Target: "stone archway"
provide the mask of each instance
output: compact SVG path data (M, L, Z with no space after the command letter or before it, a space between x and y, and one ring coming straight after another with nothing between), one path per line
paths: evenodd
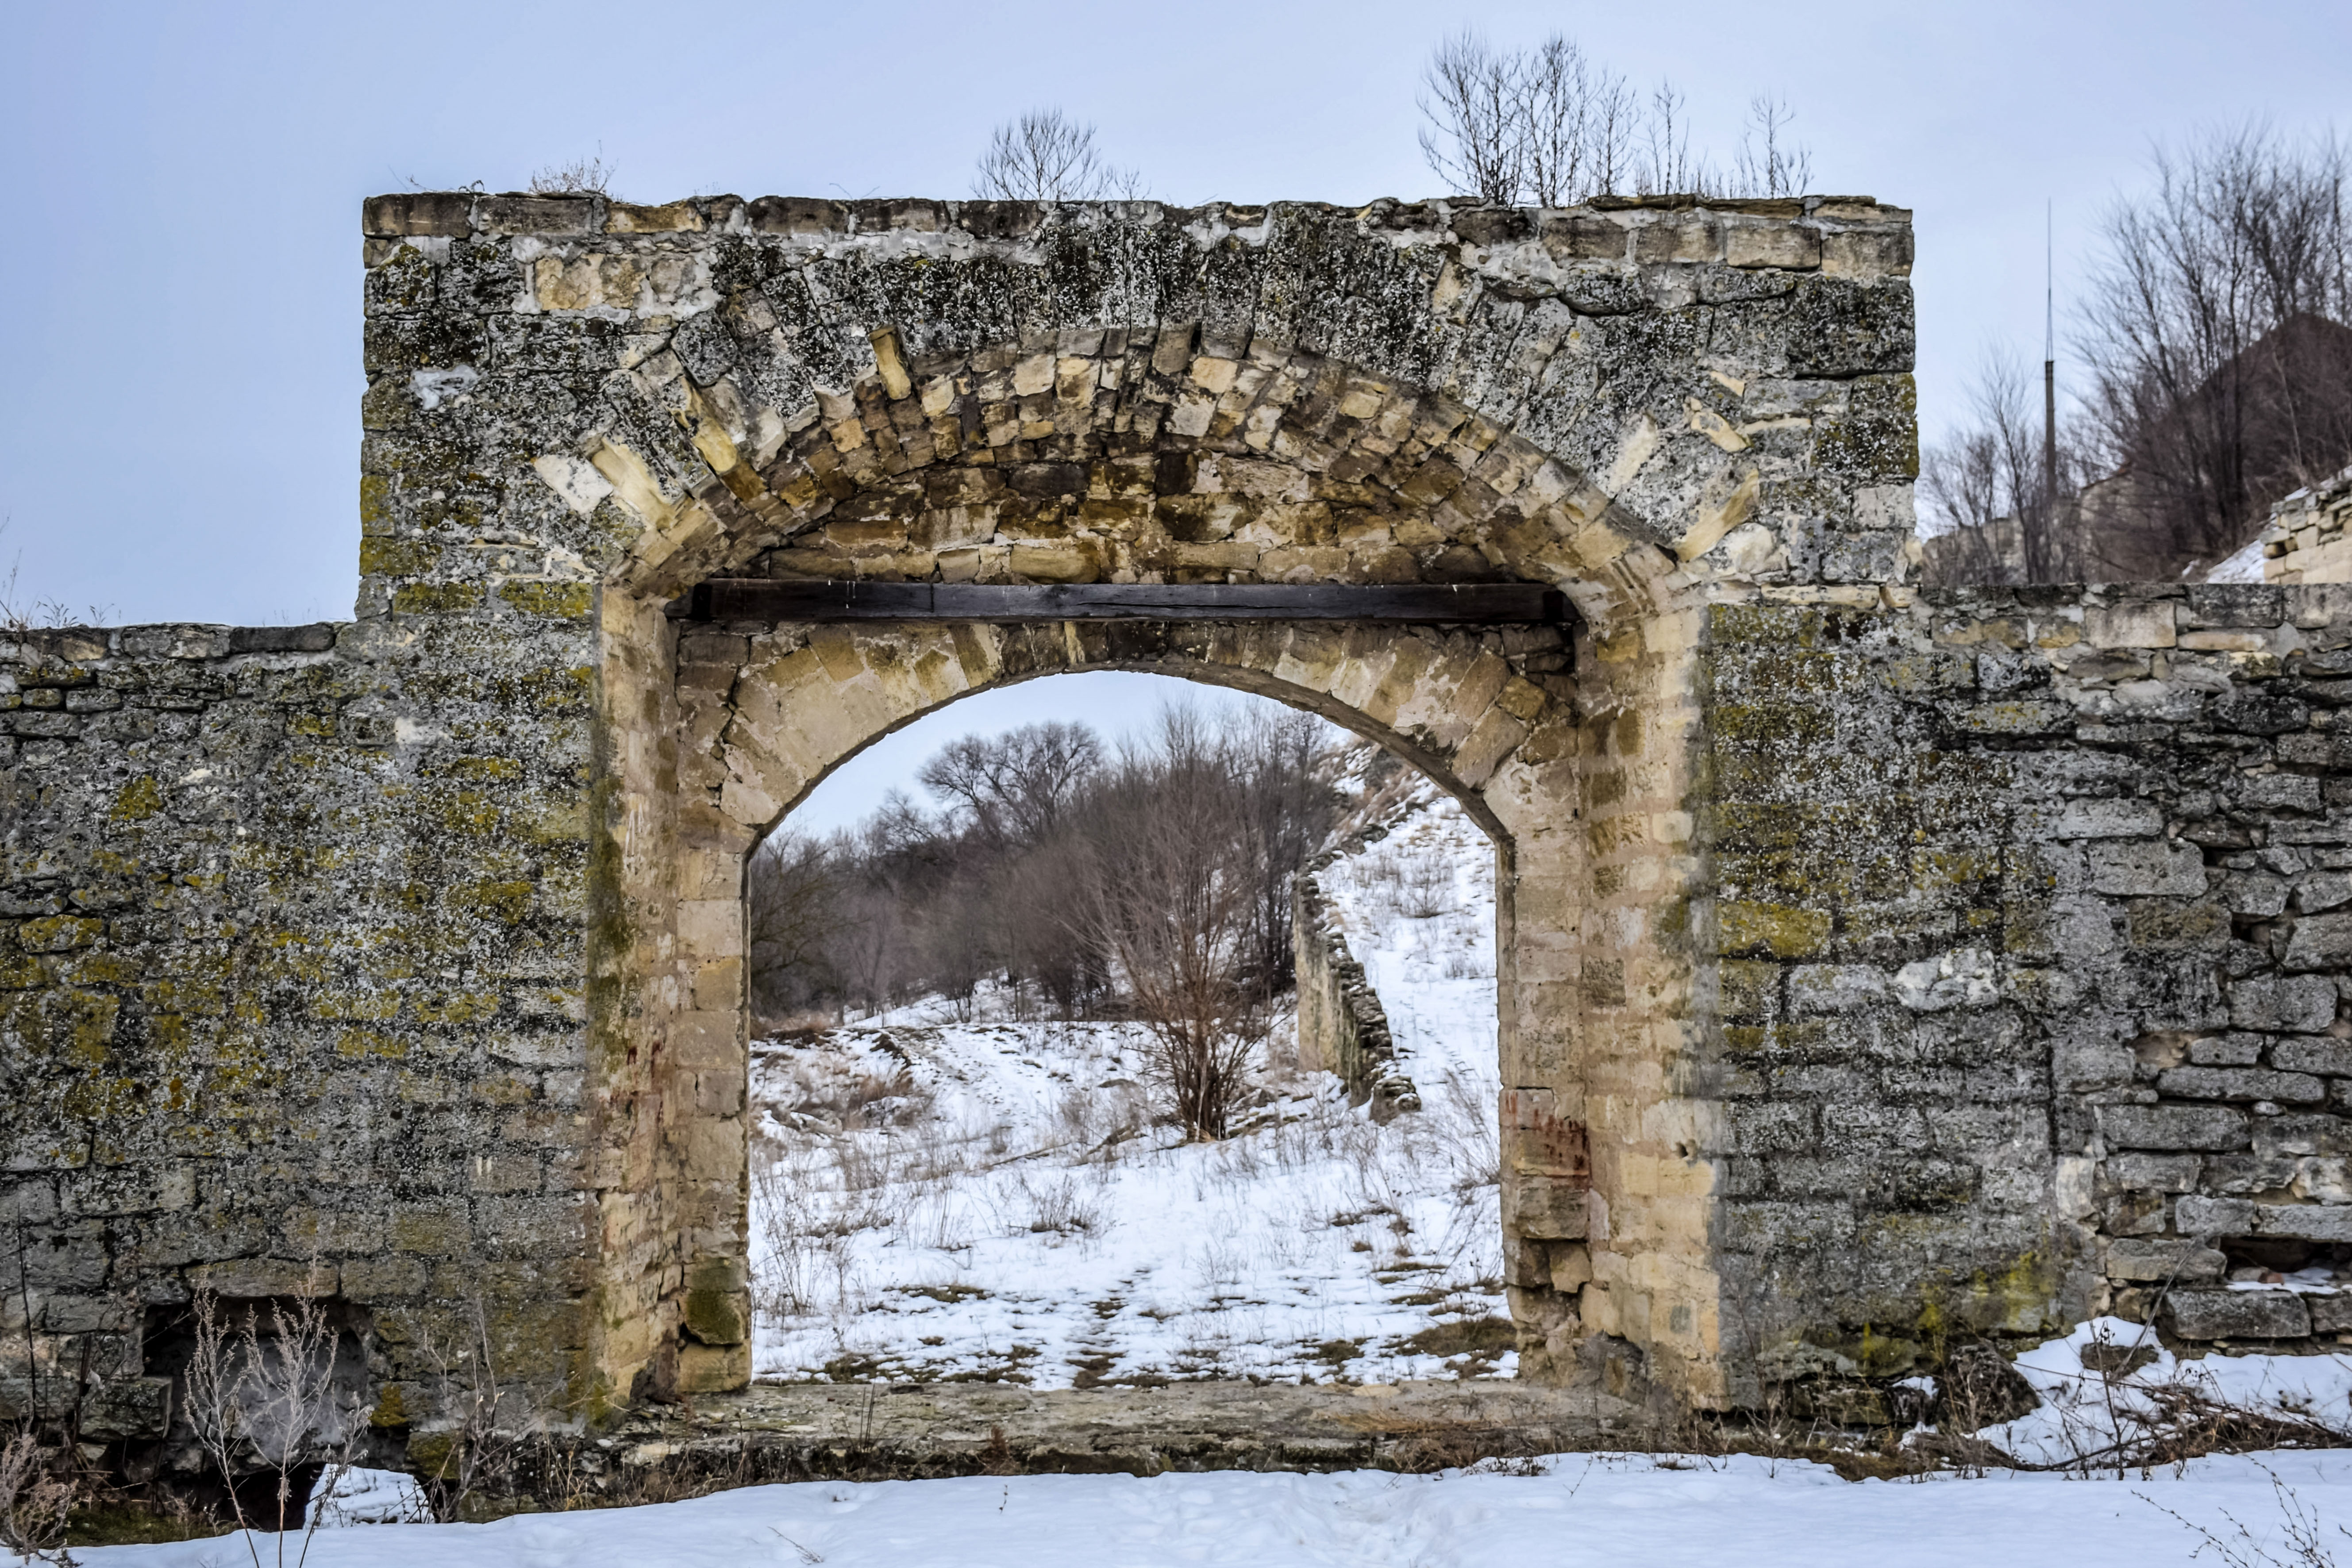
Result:
M1661 1117L1659 1048L1692 967L1654 906L1673 901L1684 873L1669 802L1680 799L1693 596L1674 556L1629 534L1623 511L1530 444L1444 400L1310 354L1265 352L1240 361L1199 352L1198 327L1183 322L1141 337L1089 330L906 363L894 329L872 336L878 368L749 460L729 428L746 423L730 389L682 385L679 421L713 473L689 497L662 501L647 464L608 434L584 461L650 525L604 588L607 683L646 676L631 706L656 716L657 772L623 778L636 810L675 801L627 897L637 928L668 932L641 995L683 1000L646 1009L633 1026L646 1061L668 1051L660 1165L680 1291L646 1306L681 1324L680 1376L688 1386L729 1385L748 1375L741 866L759 837L825 774L874 739L971 691L1045 674L1113 667L1240 685L1308 708L1389 746L1438 780L1506 847L1496 946L1507 1155L1505 1236L1511 1302L1531 1373L1564 1375L1581 1336L1626 1329L1707 1377L1717 1333L1703 1197L1655 1175L1703 1144L1696 1112ZM1533 581L1564 590L1581 612L1577 627L1486 630L1347 623L1153 622L677 628L669 606L698 581L719 574L904 580Z

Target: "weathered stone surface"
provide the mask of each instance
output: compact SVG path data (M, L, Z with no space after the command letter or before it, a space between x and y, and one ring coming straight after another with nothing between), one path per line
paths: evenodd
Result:
M2124 1281L2190 1284L2220 1280L2226 1270L2228 1260L2223 1253L2193 1241L2120 1238L2107 1244L2105 1268L2109 1278Z
M1916 448L1905 214L1812 199L1775 213L1645 206L1535 215L1441 204L1237 209L710 199L660 207L463 194L370 204L358 619L341 627L45 632L0 653L0 985L9 1201L39 1243L31 1281L60 1347L113 1345L124 1304L175 1299L200 1270L259 1291L318 1258L345 1305L374 1314L381 1375L417 1385L412 1325L475 1287L545 1406L594 1417L635 1396L744 1375L741 860L819 777L880 733L977 690L1064 670L1150 668L1279 696L1375 737L1462 800L1504 855L1499 1010L1512 1155L1505 1250L1530 1374L1571 1375L1584 1352L1700 1404L1754 1401L1768 1380L1916 1370L1954 1334L2031 1336L2067 1325L2161 1258L2210 1266L2203 1238L2340 1238L2352 1139L2319 1103L2352 1103L2334 1015L2352 961L2339 684L2352 674L2352 601L2317 587L2239 597L2174 585L1916 592L1906 579ZM1570 597L1574 625L1507 631L1340 624L677 626L664 606L706 578L741 573L929 581L1546 582Z
M2099 1107L2096 1115L2099 1127L2111 1146L2118 1148L2166 1150L2226 1150L2245 1147L2249 1137L2247 1120L2242 1113L2216 1106L2178 1105L2110 1105Z
M2175 1290L2165 1297L2173 1332L2187 1340L2211 1340L2230 1338L2271 1339L2298 1338L2311 1333L2310 1317L2301 1296L2284 1291Z

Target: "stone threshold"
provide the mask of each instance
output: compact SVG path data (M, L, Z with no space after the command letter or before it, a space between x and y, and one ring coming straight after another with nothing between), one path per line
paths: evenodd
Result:
M697 1471L740 1467L758 1479L1122 1471L1146 1475L1178 1469L1325 1470L1360 1468L1428 1469L1485 1458L1654 1444L1664 1432L1650 1412L1596 1390L1549 1388L1497 1380L1350 1386L1199 1382L1157 1387L1041 1391L998 1384L768 1384L633 1412L597 1443L625 1469L666 1465Z

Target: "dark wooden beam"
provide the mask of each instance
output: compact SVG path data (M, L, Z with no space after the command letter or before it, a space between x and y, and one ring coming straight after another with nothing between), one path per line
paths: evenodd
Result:
M948 620L1006 622L1087 620L1285 620L1490 624L1562 623L1570 616L1562 593L1530 583L1374 586L1264 584L1130 585L992 585L717 579L703 583L668 607L672 617L707 622L788 622Z

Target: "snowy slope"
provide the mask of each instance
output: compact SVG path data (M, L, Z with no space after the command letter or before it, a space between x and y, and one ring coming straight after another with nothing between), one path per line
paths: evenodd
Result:
M1495 974L1496 855L1492 843L1455 801L1418 773L1406 770L1380 779L1381 754L1367 745L1353 749L1351 772L1362 797L1351 821L1343 823L1340 852L1315 874L1353 956L1361 964L1388 1017L1402 1070L1425 1092L1451 1073L1476 1082L1494 1081L1497 1072Z
M1251 1129L1217 1145L1187 1145L1149 1123L1135 1025L950 1022L911 1009L805 1042L770 1042L756 1051L753 1087L764 1136L755 1152L754 1249L760 1376L1010 1380L1042 1387L1239 1375L1376 1381L1512 1371L1507 1325L1501 1322L1492 1095L1477 1086L1382 1128L1347 1104L1334 1080L1265 1068Z
M309 1546L316 1568L553 1568L624 1563L653 1568L947 1565L968 1568L1143 1568L1192 1563L1250 1564L1252 1568L1478 1568L1502 1564L1738 1563L1751 1568L2137 1568L2200 1562L2325 1564L2346 1545L2336 1526L2352 1519L2352 1454L2284 1453L2204 1460L2119 1479L2014 1474L1847 1483L1822 1466L1764 1459L1571 1455L1523 1466L1531 1475L1476 1469L1435 1475L1234 1473L987 1478L857 1484L818 1482L746 1489L690 1501L625 1510L517 1517L488 1525L388 1525L321 1531ZM220 1540L77 1551L92 1568L226 1568L248 1560L241 1542ZM2299 1553L2287 1539L2290 1509L2314 1521L2320 1554ZM2212 1551L2200 1531L2235 1548L2233 1556ZM272 1562L276 1541L262 1537L257 1560Z
M1138 1025L1024 1022L957 1014L937 1001L812 1040L755 1047L754 1269L761 1311L754 1371L767 1377L1008 1379L1044 1387L1238 1375L1363 1381L1511 1374L1517 1362L1502 1311L1495 1139L1494 852L1479 830L1420 776L1383 768L1369 747L1344 760L1358 802L1341 855L1320 873L1326 893L1389 1011L1395 1038L1427 1108L1381 1127L1346 1105L1332 1079L1291 1071L1288 1020L1279 1020L1259 1063L1259 1107L1247 1130L1218 1145L1185 1145L1150 1122Z

